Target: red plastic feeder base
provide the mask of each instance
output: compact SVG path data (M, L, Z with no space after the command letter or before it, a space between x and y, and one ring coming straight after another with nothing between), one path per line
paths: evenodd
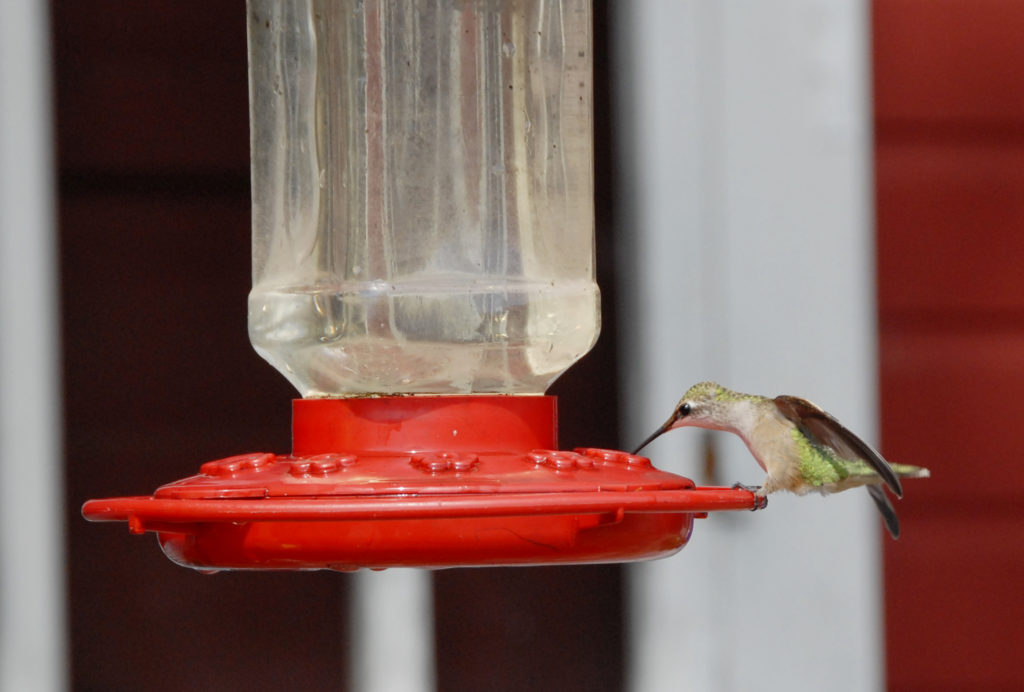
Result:
M711 511L753 509L757 502L750 491L722 488L695 488L691 480L655 469L648 458L617 451L589 448L557 452L556 399L545 396L408 397L295 400L293 407L293 455L247 454L205 463L199 474L161 487L151 496L86 501L82 514L91 521L127 521L133 533L154 531L165 554L176 563L208 572L223 569L335 569L406 567L441 568L463 566L620 562L668 556L685 546L696 518Z

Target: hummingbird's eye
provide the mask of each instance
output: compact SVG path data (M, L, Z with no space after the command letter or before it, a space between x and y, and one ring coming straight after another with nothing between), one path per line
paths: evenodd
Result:
M689 403L684 403L679 407L678 412L678 416L681 417L687 416L691 411L691 407Z

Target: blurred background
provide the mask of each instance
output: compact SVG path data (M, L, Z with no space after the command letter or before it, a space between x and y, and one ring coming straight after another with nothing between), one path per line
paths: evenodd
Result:
M225 573L209 577L172 565L150 537L131 537L122 525L89 525L78 512L88 498L141 494L195 472L204 461L246 451L288 451L291 386L250 349L246 328L246 295L250 286L249 169L244 2L8 0L0 38L0 690L354 689L463 690L813 690L1019 689L1023 686L1024 476L1018 420L1024 413L1024 52L1024 4L1002 0L839 0L595 2L596 228L604 329L596 349L557 382L563 446L632 447L662 421L688 385L710 377L741 391L806 395L879 444L888 459L931 467L932 479L906 483L900 541L889 540L863 492L822 498L773 497L767 512L716 516L698 522L690 545L673 558L643 565L367 573ZM762 476L739 441L688 429L664 437L648 450L657 465L707 484L758 483Z

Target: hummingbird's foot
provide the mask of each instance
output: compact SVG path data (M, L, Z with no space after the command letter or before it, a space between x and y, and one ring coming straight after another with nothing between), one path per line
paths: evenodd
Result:
M766 508L767 504L767 496L760 493L762 486L750 486L737 482L731 487L734 489L742 489L755 495L755 506L751 508L751 511L755 511Z

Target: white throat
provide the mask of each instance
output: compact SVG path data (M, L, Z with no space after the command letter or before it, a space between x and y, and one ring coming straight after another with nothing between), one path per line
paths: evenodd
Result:
M744 399L729 403L727 420L722 421L722 429L736 434L748 441L759 424L763 422L764 412L754 401Z

